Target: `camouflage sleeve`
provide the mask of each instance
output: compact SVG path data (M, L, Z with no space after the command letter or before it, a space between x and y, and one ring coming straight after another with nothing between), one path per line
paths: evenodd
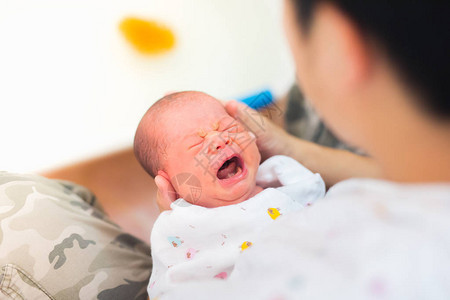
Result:
M150 247L140 240L122 231L119 227L109 220L88 189L66 182L60 182L33 175L22 175L0 172L0 299L147 299L146 289L151 271Z

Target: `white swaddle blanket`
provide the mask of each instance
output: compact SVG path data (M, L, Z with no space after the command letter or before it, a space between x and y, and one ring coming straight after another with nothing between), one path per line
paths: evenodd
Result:
M151 299L183 283L208 279L222 280L228 277L233 270L235 262L239 255L252 245L254 239L259 232L289 212L299 210L324 196L325 192L325 185L319 174L314 174L293 159L285 156L274 156L267 160L259 167L256 179L258 185L266 189L248 200L238 204L213 208L205 208L191 204L180 198L171 205L172 210L161 213L154 225L151 235L153 269L148 288L148 292Z

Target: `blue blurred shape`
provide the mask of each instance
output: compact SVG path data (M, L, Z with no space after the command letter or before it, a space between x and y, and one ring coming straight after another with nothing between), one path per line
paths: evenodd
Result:
M259 92L249 95L246 97L238 99L240 101L246 104L250 107L257 110L265 107L269 105L274 102L274 97L271 91L267 89L268 90L260 90Z

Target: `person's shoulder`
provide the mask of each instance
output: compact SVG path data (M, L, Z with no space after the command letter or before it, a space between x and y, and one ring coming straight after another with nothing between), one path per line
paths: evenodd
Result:
M415 269L421 273L416 276L419 281L429 276L436 278L435 270L443 270L443 266L450 267L450 233L450 185L446 184L407 185L375 180L357 179L337 185L323 201L318 201L310 207L280 219L277 224L265 232L265 242L275 241L285 249L289 248L292 260L298 259L298 256L317 257L319 263L338 261L345 266L352 267L358 274L369 274L375 278L374 270L408 276ZM433 271L424 266L439 263L443 264ZM328 268L328 263L323 267Z
M410 241L414 243L419 239L423 241L433 239L447 230L447 242L450 242L450 236L448 231L450 227L450 183L422 184L407 184L371 179L352 179L340 183L331 188L325 197L323 203L318 203L323 211L336 212L336 217L340 216L368 230L375 231L389 238L402 240L408 236ZM400 233L409 233L405 235Z
M381 239L403 240L407 238L413 243L421 239L433 239L443 233L447 232L447 240L450 246L450 236L448 232L450 225L450 184L400 184L380 180L364 179L353 179L338 184L330 189L324 198L316 202L306 209L286 218L280 226L294 228L298 232L304 232L308 237L312 233L319 235L333 234L340 232L362 240L369 235L378 233ZM400 234L408 232L407 235Z
M420 205L424 204L423 200L441 203L450 199L450 183L399 183L385 180L362 178L355 178L339 182L328 190L326 197L328 199L347 199L351 200L358 199L362 201L387 201L392 205L394 200L397 204L409 205L413 204Z

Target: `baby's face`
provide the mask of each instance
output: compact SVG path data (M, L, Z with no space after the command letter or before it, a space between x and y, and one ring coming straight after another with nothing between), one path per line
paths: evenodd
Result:
M253 136L237 121L227 114L224 108L218 101L212 98L200 104L187 105L178 111L173 110L164 114L168 125L164 134L167 140L165 170L180 197L194 204L206 207L215 207L239 203L251 197L256 185L255 180L256 174L260 161L260 155Z

